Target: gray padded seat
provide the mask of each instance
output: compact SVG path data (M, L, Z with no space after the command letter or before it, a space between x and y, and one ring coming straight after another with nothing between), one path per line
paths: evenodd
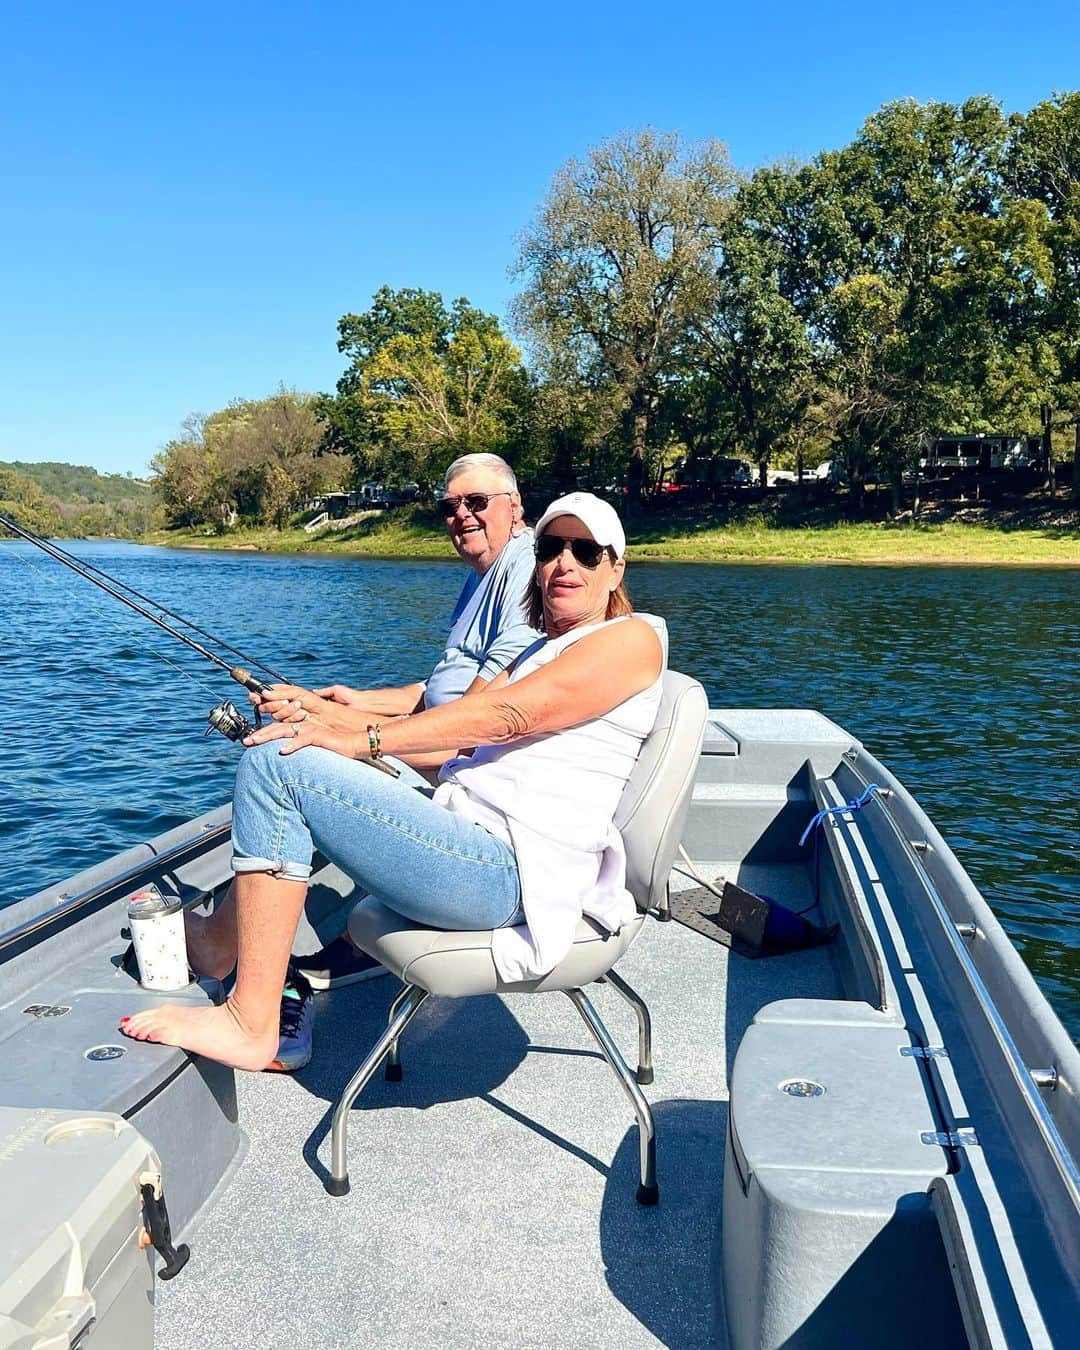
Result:
M580 919L571 951L550 973L533 980L507 984L498 977L492 954L493 931L444 931L415 924L371 897L360 902L349 917L349 937L403 982L391 1006L387 1028L346 1086L333 1112L331 1174L324 1185L332 1195L348 1192L347 1134L351 1105L380 1064L386 1063L386 1077L393 1082L402 1077L397 1041L426 998L561 991L573 1002L634 1107L639 1127L640 1177L637 1198L641 1204L656 1204L655 1135L651 1111L639 1087L652 1081L651 1023L645 1003L612 968L640 931L647 913L666 906L668 879L688 813L708 711L707 699L701 684L670 670L664 674L661 700L654 725L643 744L614 816L627 853L627 885L638 907L637 916L612 935L587 918ZM595 981L606 982L632 1006L638 1019L639 1064L634 1076L582 989Z
M349 936L358 947L373 955L401 981L444 997L462 997L497 993L538 992L576 987L596 981L622 956L644 922L642 913L615 935L585 917L579 921L573 949L553 971L537 980L508 983L499 978L492 955L492 931L440 931L416 925L370 897L355 907L349 919Z

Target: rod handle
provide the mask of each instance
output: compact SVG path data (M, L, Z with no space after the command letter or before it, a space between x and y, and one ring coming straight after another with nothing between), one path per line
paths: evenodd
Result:
M255 677L248 669L238 666L229 668L229 676L252 693L262 693L271 686Z

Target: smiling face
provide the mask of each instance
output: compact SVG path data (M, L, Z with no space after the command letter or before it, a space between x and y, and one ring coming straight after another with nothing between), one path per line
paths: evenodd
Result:
M487 494L491 498L485 509L472 513L462 501L453 516L445 521L449 537L460 558L481 575L491 566L509 541L521 518L521 499L517 492L508 492L508 483L494 469L471 466L446 483L446 496L464 497L473 493Z
M606 548L598 565L592 569L577 561L568 545L550 562L536 562L536 574L543 606L545 625L550 637L576 627L605 621L609 597L617 588L625 570L625 559L611 561L610 551ZM592 535L583 523L574 516L559 516L546 523L543 533L567 540L577 539L592 540Z

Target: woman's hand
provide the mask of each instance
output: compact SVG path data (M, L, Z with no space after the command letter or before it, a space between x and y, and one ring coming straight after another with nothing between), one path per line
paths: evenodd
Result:
M327 725L319 717L306 714L304 720L277 720L254 731L242 740L245 746L253 746L276 740L283 742L279 749L280 754L291 754L310 745L327 749L351 759L370 759L370 743L366 732L362 735L337 729Z
M346 714L343 707L323 698L321 694L288 684L275 684L258 694L250 694L250 701L264 715L269 716L278 722L299 723L311 716L318 717L324 726L343 732L354 732L359 730L353 717Z

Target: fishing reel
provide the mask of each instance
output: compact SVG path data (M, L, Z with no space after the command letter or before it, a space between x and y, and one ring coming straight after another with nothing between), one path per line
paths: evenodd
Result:
M206 718L209 724L204 736L208 736L212 730L216 730L233 742L238 742L262 726L262 718L256 705L254 713L254 727L231 701L226 700L212 709ZM229 669L230 676L253 693L260 693L269 687L245 668L237 666Z
M226 700L212 709L207 718L208 726L203 736L209 736L214 729L231 741L237 742L250 735L252 731L262 725L261 718L256 710L254 727L231 701Z

